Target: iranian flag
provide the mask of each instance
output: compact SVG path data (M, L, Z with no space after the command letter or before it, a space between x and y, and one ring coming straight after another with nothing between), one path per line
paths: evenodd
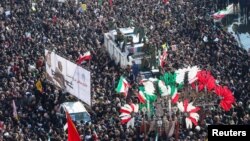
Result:
M138 100L139 98L140 103L144 103L145 105L146 101L146 98L143 92L142 91L138 91L140 92L137 94Z
M142 102L144 104L148 102L150 103L154 102L157 98L158 97L154 94L151 94L145 93L145 90L144 92L140 90L138 94L137 95L138 98L141 104Z
M153 104L157 98L157 96L153 93L149 91L151 90L148 90L148 88L143 87L141 87L143 86L139 87L139 94L137 95L141 104L140 104L139 108L140 106L140 110L142 110L144 107L149 113L153 114L154 110L154 108ZM151 89L153 88L149 88L150 89Z
M170 95L170 94L167 87L163 81L161 80L159 80L158 83L159 93L160 91L161 96L166 96Z
M176 87L174 86L172 86L168 85L167 87L169 88L167 88L169 93L170 93L171 99L173 103L177 103L177 102L179 98L179 94Z
M160 81L159 79L158 84L159 91L162 97L170 95L172 102L175 103L178 101L179 97L179 93L177 91L177 87L170 85L165 85L165 84L161 79Z
M123 93L126 98L128 91L130 85L129 84L126 79L122 76L121 76L117 87L116 90L117 93Z
M84 53L84 55L81 55L76 61L77 64L79 65L83 63L85 61L87 61L91 59L91 55L90 51L86 51L88 52Z
M134 113L138 113L139 109L139 105L138 104L134 104L132 103L130 104L126 104L122 107L121 107L120 111L121 113L119 117L121 118L121 124L127 124L127 128L131 126L132 127L134 127L135 118L133 117L135 116Z
M219 20L225 17L226 15L233 14L233 4L230 5L226 7L228 8L219 11L213 14L213 18L217 20Z

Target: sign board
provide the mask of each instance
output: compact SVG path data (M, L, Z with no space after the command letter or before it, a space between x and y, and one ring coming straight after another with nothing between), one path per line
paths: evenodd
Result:
M91 105L91 98L90 91L91 87L90 80L90 72L79 66L60 56L55 53L56 52L45 50L46 66L46 71L47 79L52 82L57 86L75 96L80 99L84 102L89 105Z

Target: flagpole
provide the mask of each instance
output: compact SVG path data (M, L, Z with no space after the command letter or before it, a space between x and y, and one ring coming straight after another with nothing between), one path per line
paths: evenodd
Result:
M169 103L169 121L171 121L173 123L173 121L172 121L172 111L171 111L171 97L169 97L168 102ZM171 126L173 126L172 123ZM169 133L168 133L168 136L169 136ZM172 128L172 127L171 127ZM170 130L171 130L171 129ZM170 131L169 131L170 132Z
M88 62L89 69L90 71L91 65L91 58Z
M90 61L91 61L91 59L89 60L89 71L91 73L91 62ZM90 107L92 107L92 95L90 95ZM91 77L90 77L90 81L91 81ZM91 84L91 82L90 83ZM90 76L91 76L91 75ZM90 86L91 87L91 86ZM91 89L91 88L90 88Z
M170 119L172 119L172 115L171 106L171 99L170 97L168 101L169 103L169 113Z
M206 98L208 94L208 92L207 92L207 86L204 87L205 91L203 95L203 99L205 99L205 103L207 103L207 98ZM204 105L206 105L204 104ZM205 106L205 107L207 107Z
M80 86L79 81L79 75L76 75L78 76L78 82L77 80L78 86L78 98L79 96L79 84ZM79 74L79 69L77 67L78 74ZM79 98L78 99L79 101Z
M150 107L149 100L147 100L147 108L148 112L148 116L149 118L151 114Z
M143 117L144 115L143 119L143 123L144 131L144 139L146 139L146 130L145 119L146 115L145 117L145 112L143 112Z

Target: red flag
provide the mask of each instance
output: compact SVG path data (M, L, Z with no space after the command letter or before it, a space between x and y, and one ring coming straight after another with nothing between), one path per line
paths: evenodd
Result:
M168 4L169 2L169 0L163 0L164 5L165 4Z
M93 131L93 133L92 137L94 141L98 141L98 136L96 132L97 131Z
M109 4L111 8L113 4L113 0L109 0Z
M79 65L83 63L85 61L87 61L91 59L91 55L90 51L86 51L88 52L84 53L84 55L81 55L76 61L77 64Z
M162 54L159 59L161 60L159 60L161 68L163 68L166 63L166 61L165 61L167 57L168 53L167 55L167 50L164 49Z
M53 24L56 24L57 22L57 17L55 16L53 16L52 20Z
M0 131L4 129L4 122L2 121L0 121Z
M67 121L68 127L68 141L81 141L79 134L70 116L68 112L66 112Z

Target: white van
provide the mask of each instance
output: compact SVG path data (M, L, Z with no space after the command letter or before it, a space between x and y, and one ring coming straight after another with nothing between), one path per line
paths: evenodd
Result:
M64 116L66 115L65 110L69 113L72 119L73 120L77 122L83 121L84 123L92 121L91 120L90 115L87 111L83 104L82 103L78 101L79 102L65 102L60 105L60 110L59 108L60 115L64 115Z

